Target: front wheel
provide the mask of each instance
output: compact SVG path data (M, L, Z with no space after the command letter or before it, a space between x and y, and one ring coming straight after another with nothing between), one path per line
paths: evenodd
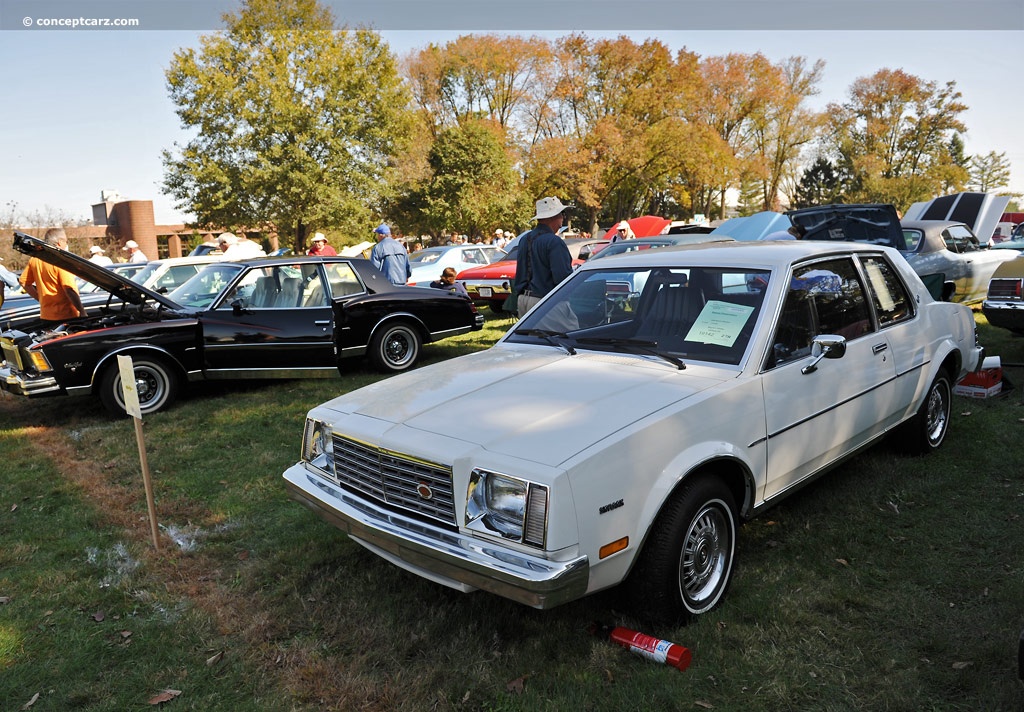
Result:
M933 381L922 403L914 417L908 421L904 434L904 443L907 450L914 454L927 454L935 451L940 447L948 431L951 408L951 384L949 375L942 369Z
M164 360L149 356L133 358L135 385L141 412L147 414L156 412L171 404L176 397L179 387L179 377L175 368ZM126 415L120 373L116 362L106 368L100 380L99 395L103 404L110 413L122 416Z
M654 523L636 565L627 582L626 591L631 608L639 617L662 623L672 623L709 612L720 602L730 584L734 566L737 528L734 499L730 490L719 480L711 476L699 476L685 484L666 504Z
M386 372L401 372L411 367L418 357L421 346L421 338L417 329L404 321L386 325L373 336L369 349L369 354L372 361L377 368Z

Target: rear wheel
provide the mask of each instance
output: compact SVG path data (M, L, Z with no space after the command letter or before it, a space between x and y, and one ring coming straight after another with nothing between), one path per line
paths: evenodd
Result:
M913 454L927 454L936 450L940 447L948 431L951 408L951 397L952 389L949 375L945 370L941 370L932 383L922 403L914 417L908 422L903 433L903 444L906 450Z
M175 368L163 359L151 356L133 357L135 384L141 412L147 414L156 412L170 405L178 395L180 378ZM120 373L116 362L106 368L100 380L99 395L102 402L108 411L115 415L126 416Z
M394 322L383 327L374 335L370 343L369 352L371 360L378 369L387 372L401 372L411 367L418 357L420 351L422 340L416 328L407 322Z
M626 585L630 606L637 616L661 623L672 623L706 613L718 605L730 584L734 566L737 526L734 501L731 491L717 478L705 475L688 482L668 501L655 521L636 565Z

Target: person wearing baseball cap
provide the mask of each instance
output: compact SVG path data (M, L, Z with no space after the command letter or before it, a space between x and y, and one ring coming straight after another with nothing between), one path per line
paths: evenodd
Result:
M90 247L91 256L89 259L90 262L105 267L114 264L112 260L104 254L104 249L98 245L94 245Z
M544 296L572 272L572 260L567 245L557 234L564 221L564 214L571 206L564 205L557 197L546 197L536 201L536 213L533 219L539 224L521 238L514 287L517 294L517 306L519 317L523 316Z
M133 240L128 240L125 244L122 249L129 252L129 257L128 262L133 263L143 263L148 262L148 258L146 256L141 250L137 242Z
M370 257L372 264L385 275L392 284L399 285L405 285L411 276L411 268L405 248L391 236L391 230L387 224L383 223L373 230L378 243L372 249Z

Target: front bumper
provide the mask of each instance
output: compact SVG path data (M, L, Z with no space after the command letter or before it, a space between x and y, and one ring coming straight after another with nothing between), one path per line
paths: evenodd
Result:
M472 536L439 528L386 510L342 490L298 463L283 473L290 496L308 507L361 544L398 566L430 580L465 592L480 589L538 609L546 609L580 598L586 593L589 579L589 562L585 555L565 561L553 561L521 552Z
M983 313L990 324L997 327L1017 331L1024 331L1024 302L993 301L985 300L982 306Z
M55 378L51 376L44 376L30 377L13 372L9 366L0 368L0 389L18 395L29 397L58 394L61 389Z

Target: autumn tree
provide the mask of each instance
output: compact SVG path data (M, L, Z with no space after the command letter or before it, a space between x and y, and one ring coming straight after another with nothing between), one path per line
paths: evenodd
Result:
M943 85L924 80L900 70L882 69L871 76L858 79L850 88L848 102L829 106L831 144L839 166L849 173L850 181L845 191L850 200L866 202L889 202L904 210L914 202L928 199L939 193L948 176L946 169L950 164L950 143L952 136L966 129L959 116L967 108L952 81Z
M983 156L973 156L970 160L970 185L976 190L980 192L994 191L1008 186L1010 179L1010 166L1005 152L999 153L992 151Z
M164 190L175 198L177 207L197 215L198 224L266 230L289 236L296 251L303 251L309 234L316 229L341 228L359 233L375 220L389 189L389 161L399 150L407 131L407 96L391 53L376 32L336 28L332 13L313 0L245 0L237 14L225 14L226 31L201 37L199 51L190 48L176 52L166 73L169 92L183 127L193 133L193 139L164 153Z
M792 197L792 209L844 202L843 192L843 182L839 173L834 165L826 158L819 156L808 168L804 170Z

